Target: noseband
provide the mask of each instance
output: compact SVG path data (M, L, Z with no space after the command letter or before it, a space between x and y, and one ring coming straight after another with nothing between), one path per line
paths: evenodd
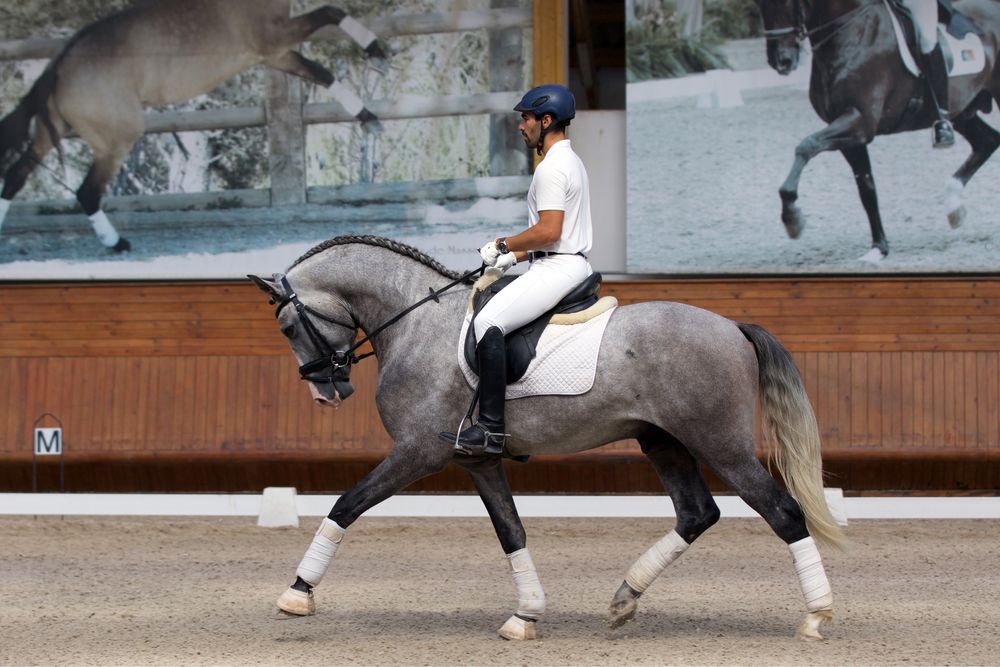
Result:
M804 9L800 0L794 0L793 7L793 13L795 18L793 26L764 30L763 34L766 41L777 41L793 35L796 42L800 43L809 37L809 32L806 26L806 19Z
M311 341L321 355L299 366L300 379L319 384L333 383L342 399L354 392L349 382L351 366L375 353L370 352L357 356L355 351L378 334L418 307L431 300L439 303L439 295L477 274L482 274L486 268L485 263L478 268L468 272L439 290L429 288L430 294L402 311L374 329L371 333L344 350L335 350L317 328L310 315L329 323L353 330L355 337L360 325L352 313L350 325L319 312L301 302L286 276L281 276L280 281L285 296L277 305L275 312L276 320L280 315L282 309L290 303L294 306L301 322Z

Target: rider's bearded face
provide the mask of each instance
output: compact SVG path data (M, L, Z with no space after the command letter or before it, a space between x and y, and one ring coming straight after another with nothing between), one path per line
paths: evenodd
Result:
M536 118L533 114L521 113L521 121L519 124L519 129L527 146L533 148L539 143L542 126L542 120Z

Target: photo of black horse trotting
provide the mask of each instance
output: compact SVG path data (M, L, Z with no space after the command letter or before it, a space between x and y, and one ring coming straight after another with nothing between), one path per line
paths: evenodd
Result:
M862 259L876 263L888 255L889 245L881 220L868 146L878 136L928 128L938 119L923 75L914 63L915 52L908 15L889 0L758 0L765 28L768 64L783 75L796 69L803 43L808 41L813 55L808 95L813 109L828 126L804 138L795 149L794 163L780 190L783 222L790 237L799 238L805 219L797 204L800 177L809 161L824 151L840 151L852 168L860 197L871 228L872 248ZM1000 3L989 0L961 0L943 3L941 15L953 25L940 32L952 68L948 84L948 109L956 131L970 143L972 153L957 170L946 186L947 219L953 228L959 226L967 215L962 197L966 184L1000 144L1000 134L978 115L990 111L1000 92L995 68L1000 44Z
M322 27L336 24L377 63L386 57L375 35L341 9L327 5L291 18L291 0L144 0L125 10L85 26L71 37L12 111L0 122L0 165L12 163L3 175L3 188L0 194L0 226L17 194L46 154L71 132L80 137L93 151L93 163L75 195L102 245L119 252L130 249L130 242L120 235L100 206L106 187L117 174L134 143L145 133L144 108L185 101L207 92L246 69L262 64L329 89L335 100L364 124L378 121L354 92L336 80L330 70L293 49Z

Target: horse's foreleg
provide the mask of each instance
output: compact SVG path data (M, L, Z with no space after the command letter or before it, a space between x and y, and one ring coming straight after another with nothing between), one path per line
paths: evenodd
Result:
M387 71L387 60L385 51L379 42L376 34L341 9L329 5L325 5L307 13L289 20L289 28L294 34L291 43L298 44L314 32L327 25L336 25L350 38L363 49L374 65L381 73Z
M267 64L276 69L304 79L327 88L336 101L349 113L362 123L369 130L379 132L383 129L378 117L369 109L357 94L335 79L332 73L320 64L303 56L299 52L290 51L276 58L268 60Z
M833 150L839 150L863 143L867 140L863 128L863 116L856 110L851 110L837 118L825 128L807 137L796 147L794 164L779 191L782 202L782 220L790 237L794 239L799 237L804 227L804 221L801 211L796 204L798 196L798 187L802 172L809 161L821 152Z
M440 471L449 462L451 451L415 445L410 448L397 446L393 452L349 491L340 497L327 517L321 523L296 572L296 581L278 598L277 605L281 611L297 616L311 615L316 610L312 591L323 579L350 525L366 511L424 476Z
M637 610L637 600L660 574L673 562L682 555L693 541L719 520L720 512L701 473L700 466L688 450L678 441L664 432L657 430L655 434L639 438L643 451L649 458L673 502L677 518L674 529L651 547L631 566L610 605L608 621L610 628L616 628L633 619Z
M517 511L504 470L498 458L467 460L459 463L468 470L490 517L499 540L508 560L518 596L518 609L497 632L502 638L515 640L530 640L536 638L536 623L545 611L545 595L526 544L525 532Z
M946 187L945 198L948 220L952 228L957 228L965 219L966 211L963 201L964 188L981 166L987 161L1000 145L1000 134L976 114L966 119L955 119L954 128L971 144L973 152L953 175Z
M854 175L860 198L869 220L872 236L872 249L860 259L864 261L877 262L888 255L889 249L881 221L876 190L867 146L862 144L841 149L842 153L851 167Z

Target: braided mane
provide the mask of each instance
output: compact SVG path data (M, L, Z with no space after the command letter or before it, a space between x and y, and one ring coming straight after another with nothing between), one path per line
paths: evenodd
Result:
M360 244L384 248L406 257L413 259L426 266L433 269L445 277L456 280L461 274L448 269L438 262L416 248L387 238L369 235L344 235L322 242L308 251L296 260L289 268L290 270L305 260L334 246L353 244ZM471 284L472 280L468 278L465 282Z

